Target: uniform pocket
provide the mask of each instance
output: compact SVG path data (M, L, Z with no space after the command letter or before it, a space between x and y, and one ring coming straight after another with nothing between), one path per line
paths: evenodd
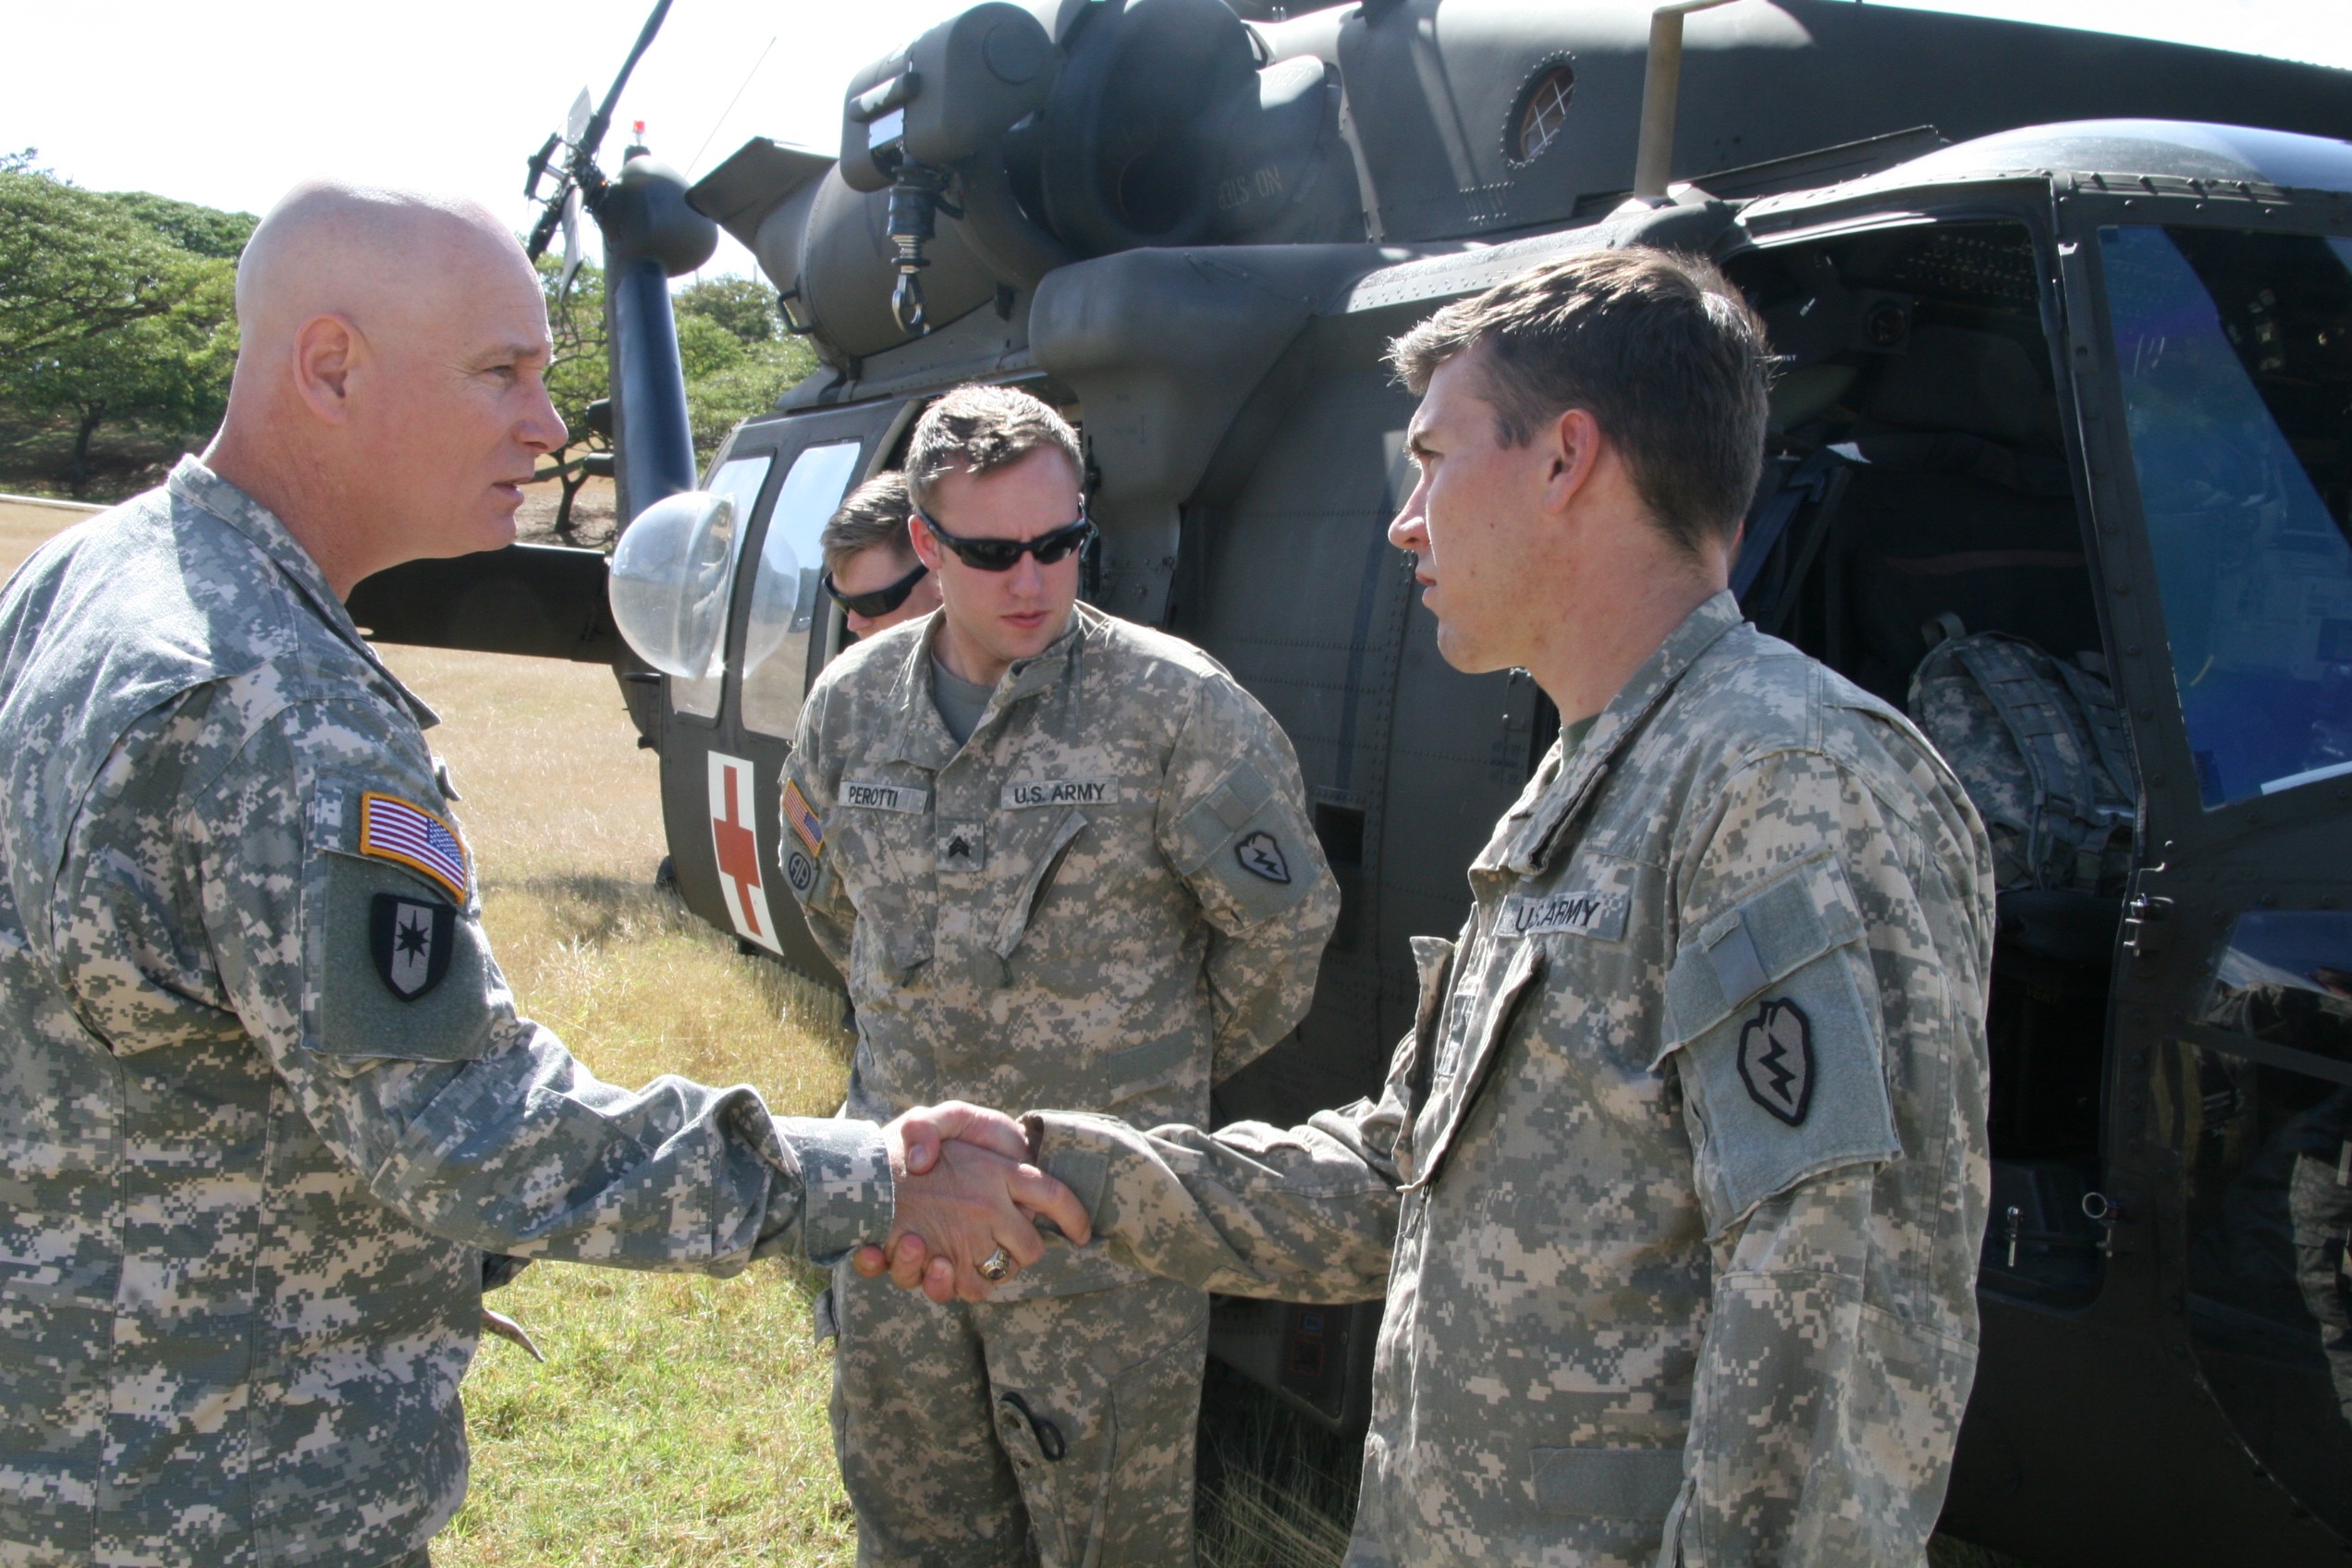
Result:
M1076 839L1088 827L1090 820L1084 813L1074 809L1067 812L1035 851L1029 872L1017 887L998 929L994 949L999 958L1008 960L1026 937L1039 907L1049 891L1054 879Z
M1097 1568L1101 1564L1142 1564L1178 1561L1190 1534L1193 1438L1198 1416L1206 1322L1166 1348L1112 1377L1100 1408L1078 1415L1049 1410L1016 1390L998 1393L998 1433L1019 1476L1036 1535L1041 1568Z
M1424 1187L1435 1178L1453 1136L1489 1074L1514 1022L1538 986L1547 967L1547 955L1539 942L1524 941L1515 944L1498 981L1482 995L1453 995L1449 1012L1462 1015L1458 1025L1450 1019L1439 1038L1437 1064L1427 1105L1415 1120L1413 1134L1416 1170L1410 1186Z

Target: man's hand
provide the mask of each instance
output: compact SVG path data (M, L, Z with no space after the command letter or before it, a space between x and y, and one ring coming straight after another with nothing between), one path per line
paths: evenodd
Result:
M1087 1215L1069 1189L1025 1163L1027 1138L1018 1124L998 1113L955 1102L905 1115L886 1128L898 1193L889 1258L875 1246L861 1248L852 1264L864 1277L877 1277L887 1267L903 1289L919 1284L932 1300L985 1300L993 1282L980 1276L977 1266L1000 1248L1017 1268L1038 1261L1045 1248L1030 1217L1048 1218L1071 1239L1083 1243L1091 1233Z

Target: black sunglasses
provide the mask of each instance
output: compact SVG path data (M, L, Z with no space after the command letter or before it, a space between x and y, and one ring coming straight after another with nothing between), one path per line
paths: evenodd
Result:
M868 619L877 619L897 610L930 569L918 562L909 573L881 589L861 594L845 594L835 582L829 569L822 574L821 582L827 594L848 611Z
M1026 540L968 539L951 535L928 517L919 512L914 513L941 545L972 569L993 573L1011 570L1024 554L1034 554L1040 566L1054 564L1090 543L1096 535L1095 524L1083 512L1075 521Z

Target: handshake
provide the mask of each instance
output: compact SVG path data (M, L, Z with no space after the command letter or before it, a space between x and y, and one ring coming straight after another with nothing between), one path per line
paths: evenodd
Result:
M887 1273L901 1290L920 1289L934 1302L986 1300L991 1289L1045 1256L1040 1222L1048 1223L1075 1245L1091 1239L1090 1216L1067 1186L1031 1165L1028 1135L1020 1123L999 1112L959 1101L909 1110L885 1128L895 1189L895 1210L887 1249L865 1244L852 1257L856 1272L871 1280Z

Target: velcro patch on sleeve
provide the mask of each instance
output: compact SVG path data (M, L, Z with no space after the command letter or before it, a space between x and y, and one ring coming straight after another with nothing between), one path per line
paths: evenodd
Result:
M1681 1050L1684 1090L1700 1114L1694 1127L1699 1190L1710 1236L1742 1220L1759 1203L1824 1171L1894 1159L1902 1153L1885 1074L1881 1020L1870 987L1862 922L1840 867L1831 859L1810 862L1685 937L1667 977L1669 1051Z
M1251 925L1288 909L1308 895L1316 884L1316 864L1303 822L1250 763L1243 763L1185 814L1175 827L1172 864L1189 880L1205 876L1222 891L1239 920Z
M375 791L362 791L360 801L359 854L398 864L427 877L463 905L471 891L470 856L455 827L435 814L401 798Z
M477 919L420 889L409 865L386 855L325 854L314 953L319 1011L305 1044L321 1056L352 1062L383 1060L449 1062L479 1059L494 1047L501 1023L512 1018L510 1004Z
M821 857L824 839L824 827L821 820L808 803L795 780L787 776L780 803L780 814L811 857Z

